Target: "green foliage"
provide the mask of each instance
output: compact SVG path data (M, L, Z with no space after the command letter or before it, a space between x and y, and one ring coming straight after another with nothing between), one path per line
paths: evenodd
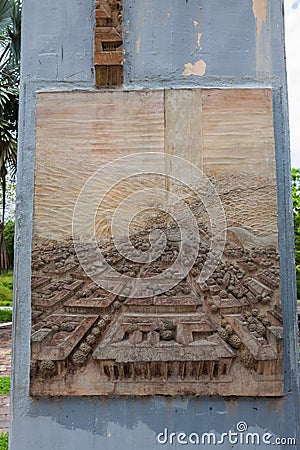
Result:
M5 211L5 224L6 224L11 221L14 222L15 216L15 211L16 189L16 184L14 178L8 175L6 185ZM2 210L3 203L2 190L0 190L0 210Z
M0 276L0 307L3 306L12 306L13 285L13 273L14 272L10 271L6 273L1 275Z
M0 271L5 271L9 268L11 263L4 237L3 229L5 221L6 198L7 182L8 175L14 177L16 173L17 161L18 108L19 96L20 62L21 19L21 14L22 0L2 0L0 3L0 182L2 194L2 217L0 227Z
M292 195L293 199L294 221L294 225L295 247L296 274L297 290L297 296L300 300L300 169L295 169L295 167L292 171Z
M0 275L0 285L2 285L11 290L11 294L12 293L13 285L13 271L8 271L7 273Z
M5 43L5 39L7 28L9 25L11 21L11 0L3 0L0 4L0 37L2 38L0 41L1 44Z
M10 377L0 377L0 395L10 395ZM8 434L6 433L0 433L0 450L8 450Z
M6 307L6 306L10 307L12 306L13 284L13 273L14 272L10 271L6 273L1 275L0 276L0 307ZM3 309L4 310L0 310L0 323L3 322L11 322L12 320L12 312L11 310Z
M11 322L12 322L12 312L13 311L4 309L5 310L0 309L0 323Z
M0 307L12 307L12 301L9 300L5 301L1 301L0 299Z
M21 27L21 12L22 4L21 0L2 0L0 3L0 40L1 50L0 63L5 63L10 68L20 63L20 49Z
M8 376L3 376L5 377L0 377L0 395L9 395L10 393L10 377Z
M0 450L8 450L8 434L6 433L1 433L0 436Z
M6 303L12 301L12 290L3 285L0 284L0 302ZM12 306L9 304L7 305L0 305L1 306Z
M10 220L5 224L4 231L4 237L7 247L7 248L11 263L13 263L14 255L14 231L15 225L14 221Z

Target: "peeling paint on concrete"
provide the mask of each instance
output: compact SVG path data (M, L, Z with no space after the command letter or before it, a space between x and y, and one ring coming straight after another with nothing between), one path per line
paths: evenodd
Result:
M124 10L124 44L127 60L124 68L125 86L131 86L148 87L169 84L175 86L183 85L187 82L190 86L198 84L200 78L204 83L210 86L213 80L220 80L222 76L236 80L239 76L248 81L260 77L259 82L263 85L272 83L271 77L273 73L278 77L281 72L281 33L277 31L276 26L280 12L280 4L283 0L273 0L268 2L266 23L262 22L261 34L257 35L256 20L252 8L254 0L232 0L228 3L217 0L189 0L186 4L185 0L176 0L179 6L170 10L170 6L174 2L157 0L128 0L129 8ZM257 73L256 66L256 43L260 38L262 46L266 37L267 31L270 35L271 43L271 58L270 63L263 60L263 64ZM202 78L192 76L188 77L182 76L184 66L188 61L193 63L201 58L204 59L207 66L205 74ZM136 53L136 40L141 36L141 44L140 55ZM201 42L202 50L197 45L197 32L202 32ZM130 20L130 27L127 27L127 20ZM131 33L125 33L129 28ZM147 56L141 58L142 54Z
M271 41L271 17L268 10L269 8L268 0L252 0L252 9L254 16L256 20L256 72L258 75L263 73L263 72L271 74L272 68ZM262 28L264 23L264 29Z
M200 31L197 36L197 44L199 48L200 50L201 48L201 40L202 34Z
M256 20L256 22L257 34L260 35L262 29L262 25L265 21L266 22L268 11L268 0L252 0L252 8L254 16Z
M184 65L185 68L182 74L184 76L189 76L193 75L198 76L202 76L205 74L206 70L206 64L204 60L200 59L200 60L195 63L196 64L188 63Z
M137 54L140 54L140 49L141 39L139 38L136 43L136 48Z

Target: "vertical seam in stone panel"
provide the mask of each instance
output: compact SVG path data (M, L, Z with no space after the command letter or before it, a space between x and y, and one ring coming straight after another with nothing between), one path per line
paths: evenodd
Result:
M93 50L92 57L93 57L91 70L93 71L94 79L94 85L96 85L96 69L94 61L95 57L96 46L95 45L95 39L96 21L96 2L94 2L94 5L92 13L93 13L93 47L92 52Z
M204 173L204 145L203 126L203 90L201 87L200 91L201 99L201 141L200 145L201 149L200 162L200 168Z
M164 120L164 151L166 155L165 164L167 167L168 163L168 156L169 154L167 144L167 121L166 102L166 97L167 97L166 93L166 89L163 89L163 100ZM167 175L165 178L165 185L166 191L168 191L169 185L169 178ZM165 168L166 173L168 173L167 170L169 168L165 167L164 170Z
M163 90L163 94L164 110L164 130L166 130L166 89ZM164 141L167 139L165 139L166 137L166 133L164 133Z

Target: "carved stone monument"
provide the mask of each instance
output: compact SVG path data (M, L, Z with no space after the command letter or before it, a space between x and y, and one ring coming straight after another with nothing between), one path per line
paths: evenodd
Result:
M15 272L14 340L12 378L10 450L28 449L35 450L131 450L186 447L210 448L215 445L242 450L247 444L267 450L276 442L294 449L299 448L299 387L295 281L293 259L293 231L290 181L288 117L284 46L283 0L29 0L23 3L23 48L20 103Z

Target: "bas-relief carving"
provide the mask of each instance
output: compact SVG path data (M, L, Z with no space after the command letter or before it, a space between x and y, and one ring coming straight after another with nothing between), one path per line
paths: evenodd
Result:
M38 395L214 395L279 396L283 394L283 359L282 318L280 298L279 259L277 244L277 210L271 91L267 90L208 90L193 89L161 92L61 93L38 94L34 226L32 265L32 339L31 394ZM199 284L199 275L209 252L211 233L209 217L204 207L186 187L164 185L181 193L197 221L200 237L200 243L196 260L187 276L170 290L158 294L150 284L146 298L134 298L134 290L117 295L106 291L86 275L79 263L71 238L73 209L80 190L97 167L117 157L141 151L158 151L183 157L204 170L214 185L224 207L227 221L226 243L222 257L213 273L205 283ZM135 247L144 251L149 248L149 232L153 229L163 230L167 237L166 247L158 259L150 263L136 263L119 254L110 235L110 218L119 202L139 186L140 181L117 186L103 206L107 221L99 213L96 219L97 238L106 260L119 272L134 278L150 277L163 272L175 260L180 248L180 234L175 221L160 211L136 219L131 228L131 240ZM147 188L162 182L154 177L146 182Z

